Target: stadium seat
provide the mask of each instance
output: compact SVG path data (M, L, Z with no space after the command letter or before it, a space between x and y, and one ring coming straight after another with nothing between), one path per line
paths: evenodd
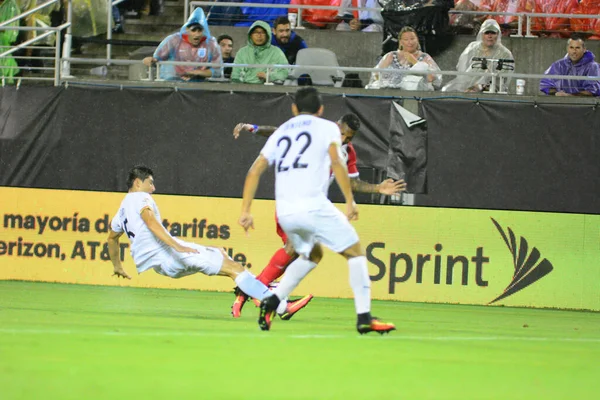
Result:
M307 48L299 50L295 64L302 67L292 69L285 84L294 86L298 85L298 77L309 74L312 85L319 86L330 86L341 87L345 74L341 69L333 70L323 70L310 68L316 66L326 66L339 67L339 65L336 54L331 50L320 48Z

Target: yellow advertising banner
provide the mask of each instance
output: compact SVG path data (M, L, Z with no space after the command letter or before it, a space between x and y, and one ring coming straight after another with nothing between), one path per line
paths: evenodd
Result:
M361 205L359 220L354 222L367 256L372 283L372 298L404 301L562 308L600 310L600 215L594 215ZM24 280L90 284L231 291L234 283L227 278L196 275L172 280L149 270L127 282L113 277L106 244L110 222L123 197L124 193L113 193L0 187L0 280ZM241 199L162 195L154 195L167 229L175 236L205 245L225 248L232 258L259 273L282 243L275 232L274 201L256 201L253 207L256 228L247 237L237 221L241 207ZM297 288L297 294L312 293L317 296L351 298L352 294L348 281L347 264L341 256L327 252L322 262ZM126 238L122 237L121 257L128 272L135 273Z

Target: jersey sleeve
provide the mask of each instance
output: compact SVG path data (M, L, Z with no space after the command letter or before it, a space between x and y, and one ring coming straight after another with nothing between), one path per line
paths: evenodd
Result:
M357 166L357 159L356 152L352 144L353 143L348 143L347 150L347 166L348 174L350 178L356 178L359 176L359 172Z
M331 123L332 128L331 129L331 135L332 135L331 139L331 143L336 143L340 148L342 144L341 141L341 132L337 124L333 123Z
M274 138L275 138L276 134L274 134L270 136L260 152L267 160L270 166L275 162L276 154L277 144Z
M139 214L146 208L148 208L154 211L156 207L155 208L155 203L153 199L150 194L146 193L144 193L144 195L136 206L136 210L135 211Z
M120 209L112 219L111 224L111 230L117 233L123 233L124 229L122 225L121 220L119 217L120 213Z

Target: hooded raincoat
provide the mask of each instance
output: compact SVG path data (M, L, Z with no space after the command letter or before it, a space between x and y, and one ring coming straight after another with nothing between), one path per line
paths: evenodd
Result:
M496 72L491 70L493 63L488 63L487 69L482 69L479 62L474 67L472 59L475 57L479 57L491 59L508 59L515 60L511 51L501 44L501 30L498 22L492 19L487 19L482 25L477 36L477 40L469 44L462 53L457 64L457 72ZM452 91L463 92L470 88L479 85L485 86L491 84L491 77L471 76L462 75L458 76L443 87L441 91ZM496 31L498 35L496 43L490 48L486 47L483 43L483 34L487 31ZM510 71L505 71L502 73L510 73ZM507 85L510 80L505 80Z
M182 27L179 32L166 37L159 45L155 51L153 57L158 60L163 61L180 61L191 62L214 63L222 64L222 58L220 48L215 38L210 35L210 30L202 8L196 8L187 21ZM178 80L188 72L197 68L193 66L165 65L161 65L160 74L160 79L171 80ZM186 27L192 24L199 24L203 26L203 38L198 46L194 46L189 42ZM212 77L221 77L221 67L209 67L212 73ZM205 78L195 77L191 81L203 81Z
M575 65L571 60L567 54L564 58L553 63L544 73L546 75L561 75L584 76L596 76L600 77L600 66L595 61L594 54L587 49L580 60ZM570 94L577 94L582 91L588 91L594 96L600 96L600 79L595 81L589 80L579 80L557 79L545 78L540 81L540 90L546 94L552 89L559 91L563 91Z
M272 34L270 26L266 22L260 21L256 21L248 31L248 36L247 45L243 47L236 53L235 64L271 64L288 65L288 61L282 50L271 44L271 38ZM244 83L259 84L264 82L256 76L260 72L267 72L267 67L258 67L254 68L248 67L233 67L231 77L231 81ZM261 27L267 32L267 39L264 45L258 46L254 45L251 39L250 35L255 27ZM270 68L269 77L269 81L284 81L288 75L288 70L283 68Z

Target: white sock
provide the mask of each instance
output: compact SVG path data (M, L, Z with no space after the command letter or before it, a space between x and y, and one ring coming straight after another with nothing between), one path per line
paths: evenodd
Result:
M277 288L272 291L277 295L279 299L284 299L288 297L293 290L297 287L300 282L311 270L315 268L317 264L300 256L288 266Z
M255 276L248 271L244 271L238 275L235 279L237 286L245 293L251 297L261 300L265 297L270 294L269 288L261 282L256 279Z
M287 299L283 299L285 300L281 300L276 310L277 314L281 315L285 313L287 309L287 305L288 303Z
M357 314L361 314L370 312L371 300L371 282L368 274L367 261L365 256L360 256L352 258L348 260L350 283L350 285L353 291L356 311Z

